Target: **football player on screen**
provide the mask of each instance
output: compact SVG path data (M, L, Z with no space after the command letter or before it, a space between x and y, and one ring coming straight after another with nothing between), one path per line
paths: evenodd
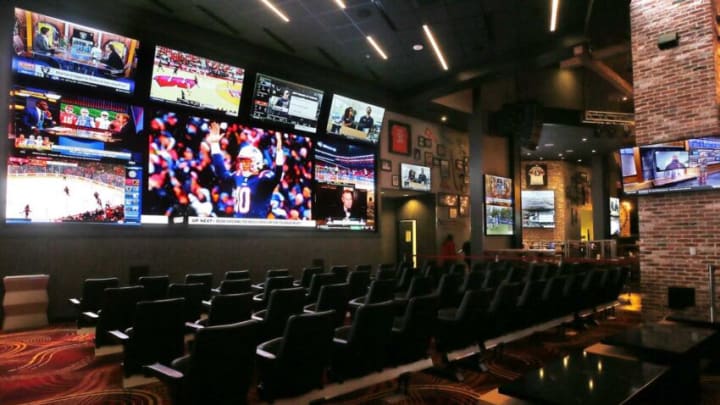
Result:
M275 156L274 167L265 169L265 162L262 151L252 144L247 144L241 147L234 162L235 171L230 172L225 165L224 152L221 148L220 142L224 135L220 133L220 125L216 122L211 122L206 141L210 144L213 167L217 176L231 187L234 204L234 216L242 218L267 218L270 210L270 202L273 192L281 180L285 158L282 145L282 132L275 132Z

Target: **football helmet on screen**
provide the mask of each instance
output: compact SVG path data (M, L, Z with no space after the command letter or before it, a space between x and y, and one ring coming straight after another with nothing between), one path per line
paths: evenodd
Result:
M253 174L257 174L264 167L264 160L262 152L257 147L249 145L247 145L241 148L237 156L240 170L243 176L247 177Z

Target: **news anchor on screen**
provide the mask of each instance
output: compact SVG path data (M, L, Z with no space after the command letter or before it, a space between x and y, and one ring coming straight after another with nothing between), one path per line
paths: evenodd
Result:
M353 189L346 188L342 190L340 198L341 203L340 208L335 218L342 220L353 220L364 219L364 215L355 203L355 198Z

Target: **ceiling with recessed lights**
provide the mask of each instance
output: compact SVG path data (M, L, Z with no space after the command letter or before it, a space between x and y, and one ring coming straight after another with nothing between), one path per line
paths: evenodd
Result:
M550 33L551 0L203 0L116 0L117 6L147 11L178 21L214 31L225 36L279 52L378 86L411 106L404 111L439 123L442 116L447 116L447 125L466 127L467 113L432 102L437 98L475 87L486 81L524 71L556 65L572 56L574 45L583 44L596 49L618 46L629 61L629 0L559 0L557 30ZM430 29L449 66L444 70L424 29L424 24ZM596 150L613 137L599 131L587 135L589 144L598 142ZM631 82L631 70L622 66L617 72ZM543 137L562 137L563 133L543 130ZM536 157L551 158L541 148L532 152ZM367 38L372 38L388 59L383 58ZM268 3L287 18L287 22L269 7ZM560 139L545 143L561 144Z

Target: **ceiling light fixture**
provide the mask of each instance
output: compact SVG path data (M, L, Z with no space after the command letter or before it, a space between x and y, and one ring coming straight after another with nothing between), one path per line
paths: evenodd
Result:
M282 19L286 23L290 21L288 17L279 9L268 0L261 0L263 4L264 4Z
M345 9L346 7L345 2L344 4L343 0L335 0L335 2L341 9Z
M367 37L366 37L368 41L378 54L385 60L389 59L388 58L387 56L377 43L374 41L372 37L368 35Z
M447 120L447 116L442 115L444 116L441 117L441 121L444 122L448 121Z
M442 52L439 47L428 25L423 25L423 29L425 33L435 52L436 56L444 70L450 70L446 62Z
M551 0L552 2L551 9L550 30L551 32L555 32L557 27L557 19L559 3L559 0Z
M420 51L424 49L424 46L421 44L414 44L412 48L415 51Z
M586 142L587 140L588 139L584 137L583 139L582 137L582 142Z

